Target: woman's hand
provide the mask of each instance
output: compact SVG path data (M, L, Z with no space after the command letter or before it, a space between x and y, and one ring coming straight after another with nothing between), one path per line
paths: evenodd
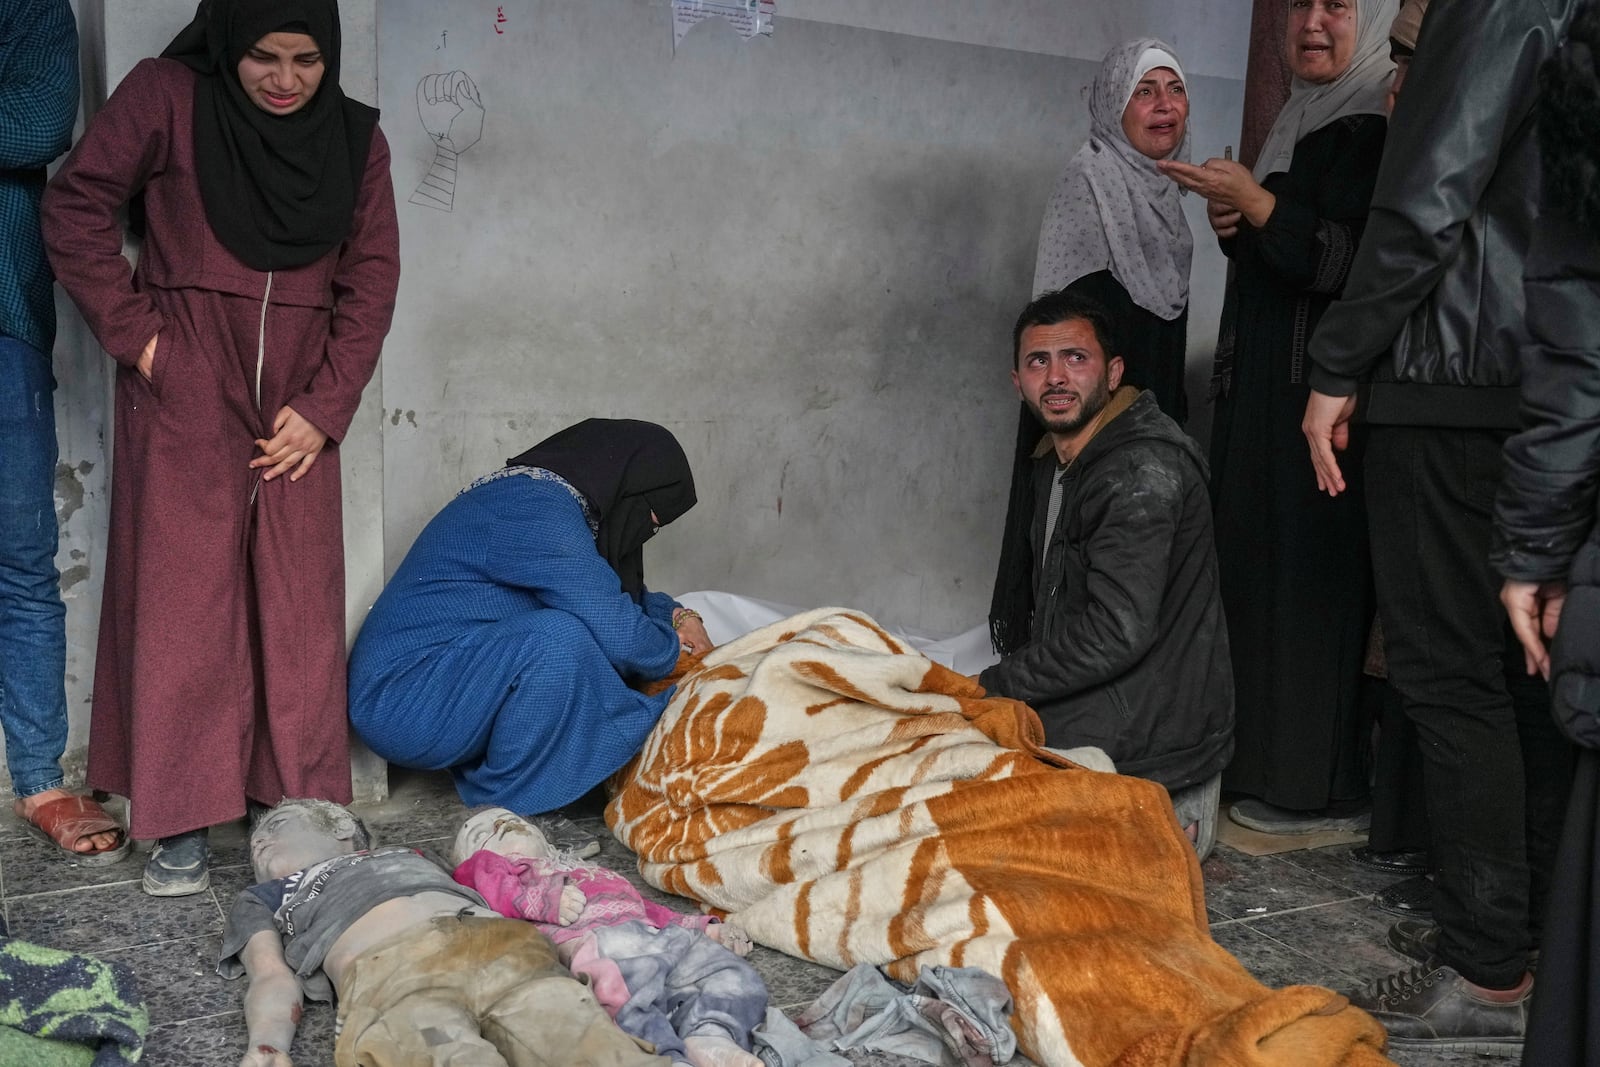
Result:
M289 476L291 482L297 481L307 473L326 444L327 435L287 405L278 412L273 424L274 435L271 440L257 439L254 444L264 453L250 462L249 468L272 467L263 477L263 481L270 481L294 467L294 472Z
M147 343L135 364L136 368L146 381L151 381L153 368L153 363L159 334L155 334Z
M702 655L710 651L713 646L700 618L696 616L691 615L683 617L676 630L683 650L695 655Z
M1275 206L1275 197L1256 182L1251 171L1238 162L1213 157L1199 166L1175 161L1157 161L1156 166L1164 174L1185 188L1202 196L1208 201L1208 217L1212 217L1213 230L1217 230L1219 225L1212 213L1215 208L1219 215L1232 211L1240 213L1252 226L1259 228L1265 224Z
M1221 203L1208 201L1207 206L1207 218L1218 240L1226 240L1237 236L1239 224L1243 214L1238 210Z

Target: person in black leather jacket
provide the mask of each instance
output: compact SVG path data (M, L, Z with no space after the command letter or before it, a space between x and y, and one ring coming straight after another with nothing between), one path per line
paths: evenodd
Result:
M1600 987L1593 983L1594 961L1600 954L1600 886L1595 859L1600 850L1600 186L1594 179L1600 160L1600 3L1582 6L1560 55L1542 71L1539 133L1545 172L1541 211L1525 274L1529 344L1523 349L1522 430L1506 443L1507 473L1496 502L1493 564L1506 579L1500 595L1524 648L1528 666L1550 680L1556 722L1569 738L1582 747L1556 866L1524 1063L1579 1066L1593 1061L1592 1050L1600 1046Z
M1455 0L1429 8L1392 122L1366 232L1342 300L1329 308L1310 344L1312 390L1303 425L1319 487L1333 495L1346 489L1336 455L1357 405L1370 425L1364 469L1378 608L1384 623L1389 675L1420 738L1435 875L1434 931L1404 920L1389 932L1391 945L1425 962L1353 992L1352 1001L1380 1018L1396 1045L1514 1044L1522 1039L1532 978L1527 967L1546 896L1571 764L1570 748L1552 727L1544 683L1525 674L1522 654L1498 606L1499 579L1488 565L1492 500L1502 474L1501 446L1515 424L1520 346L1525 338L1521 273L1536 211L1538 160L1533 117L1539 65L1553 54L1578 0Z
M1014 333L1014 384L1048 431L1034 455L1035 501L1023 565L1031 568L1031 596L1015 605L1022 624L995 630L1027 634L1025 639L998 649L1004 658L978 676L985 690L1026 702L1038 712L1051 747L1098 746L1110 756L1121 773L1152 779L1177 792L1217 776L1232 755L1233 688L1226 629L1219 591L1205 464L1197 445L1160 411L1153 394L1122 385L1111 313L1088 297L1064 290L1040 296L1023 311Z

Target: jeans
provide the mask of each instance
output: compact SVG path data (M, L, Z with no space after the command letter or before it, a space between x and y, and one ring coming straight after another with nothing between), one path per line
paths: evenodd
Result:
M17 340L0 335L0 726L4 733L7 763L16 796L23 797L63 785L60 758L65 748L68 725L65 690L65 613L55 561L59 536L54 501L54 473L58 456L52 394L55 385L48 356Z
M1523 657L1497 596L1501 582L1488 563L1493 501L1502 475L1501 447L1506 435L1497 431L1373 426L1366 456L1368 511L1379 614L1383 621L1389 676L1420 742L1432 859L1437 869L1433 913L1440 927L1437 956L1474 984L1505 989L1521 981L1541 923L1572 770L1573 752L1552 721L1548 689L1539 677L1526 675Z

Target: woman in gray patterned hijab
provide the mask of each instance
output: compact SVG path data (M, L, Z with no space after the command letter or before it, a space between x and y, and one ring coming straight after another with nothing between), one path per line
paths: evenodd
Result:
M1157 159L1188 160L1187 99L1180 62L1170 46L1152 37L1126 42L1108 52L1089 90L1090 138L1070 161L1049 203L1041 229L1033 295L1065 287L1084 276L1108 270L1136 305L1170 323L1186 310L1193 242L1176 187L1154 167Z

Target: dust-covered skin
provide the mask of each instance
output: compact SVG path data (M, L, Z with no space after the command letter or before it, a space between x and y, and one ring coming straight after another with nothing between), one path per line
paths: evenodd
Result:
M486 849L502 856L519 856L537 859L555 858L555 851L543 834L536 826L503 807L489 807L473 814L463 823L450 852L451 863L458 865L478 851Z
M372 847L371 837L359 819L340 806L321 800L287 800L262 817L250 837L251 862L258 881L277 880L321 862ZM239 955L251 982L244 1001L249 1037L241 1067L290 1067L287 1053L301 1014L301 988L284 959L282 939L273 930L255 933ZM425 892L382 902L350 925L335 941L321 966L341 998L354 960L378 944L436 917L456 915L495 916L489 909L468 905L458 896L441 892Z

